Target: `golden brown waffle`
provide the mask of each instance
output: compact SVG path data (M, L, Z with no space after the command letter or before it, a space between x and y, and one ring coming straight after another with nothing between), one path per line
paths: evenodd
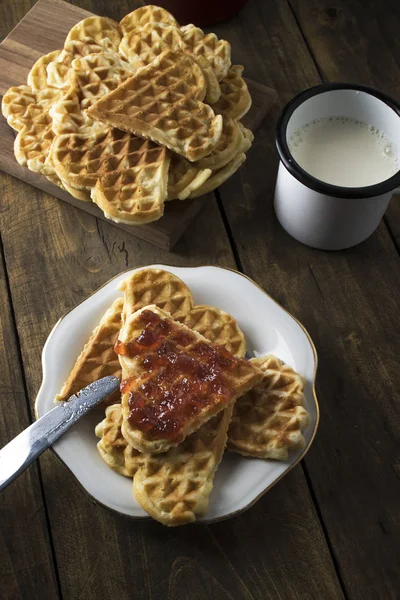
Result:
M61 53L61 50L56 50L45 55L39 58L35 63L28 74L27 83L33 90L42 90L48 87L50 87L47 82L47 68L50 63L52 63L58 59Z
M215 344L223 346L229 350L234 356L241 358L245 357L246 347L245 338L236 321L231 315L218 308L206 305L195 305L191 291L188 287L180 278L166 270L150 268L145 268L135 272L124 280L119 287L124 293L123 322L132 314L143 307L153 304L171 315L174 319L183 323L188 327L199 333Z
M168 179L168 183L167 200L171 200L175 199L184 200L189 197L190 194L202 186L205 182L212 174L212 170L208 168L202 169L198 167L196 163L191 163L181 156L174 153L172 153Z
M175 26L164 23L157 23L151 22L146 24L141 28L131 30L129 34L124 35L120 44L119 49L120 54L126 58L132 65L136 69L143 67L148 65L163 52L167 50L182 51L182 35L179 29Z
M206 157L196 162L196 166L203 168L208 168L214 171L222 168L230 162L238 153L243 152L248 149L248 145L247 141L252 135L250 131L239 125L239 123L228 117L223 117L223 127L220 139L214 150Z
M144 92L151 94L162 101L166 90L171 94L178 94L187 96L201 101L205 98L206 92L206 81L200 66L189 57L180 52L165 51L161 53L151 67L142 72L143 76L130 79L133 91L131 95L128 84L126 92L129 98L133 94L136 87L146 82L148 78L154 77L156 80L151 87L146 86Z
M226 76L231 65L231 45L225 40L218 40L217 36L213 33L206 34L199 28L192 25L187 25L180 28L185 51L198 56L202 56L208 60L219 82Z
M107 51L113 51L113 44L107 39L99 43L90 38L67 40L63 49L57 57L47 65L46 69L47 75L47 86L63 89L69 88L70 84L68 73L72 65L72 61L76 58L83 57L88 55L101 53Z
M208 508L210 494L212 490L214 476L223 455L227 436L227 430L231 416L232 410L231 406L209 421L197 431L191 435L179 446L169 450L166 454L156 455L146 454L143 464L135 474L133 483L135 497L144 510L155 519L168 526L177 526L196 521L197 516L205 514Z
M52 130L51 122L47 124L39 123L33 123L29 126L23 127L19 132L14 143L14 150L15 156L19 164L27 167L32 171L51 177L55 176L55 171L49 159L50 148L54 138L54 134Z
M309 424L310 418L308 411L304 407L304 379L275 356L270 355L262 358L251 359L252 364L258 367L264 374L262 381L236 402L229 428L228 441L228 449L249 456L286 460L290 450L298 449L304 447L305 441L302 432Z
M205 81L199 66L185 54L169 51L164 52L149 65L141 69L134 75L91 107L87 112L91 117L161 144L182 155L191 161L199 160L211 152L219 141L222 131L222 116L215 116L211 108L191 95L194 85L197 92L200 79L202 83L202 89L205 94Z
M125 321L118 338L115 349L118 354L122 370L122 381L121 386L123 414L122 432L129 444L143 452L161 453L181 443L187 436L196 431L207 421L229 406L261 380L262 374L257 368L248 362L237 358L222 347L213 345L203 336L171 318L169 314L151 305L130 315Z
M142 139L113 128L107 131L97 133L89 136L82 134L68 134L57 136L52 147L52 159L59 176L77 188L93 188L101 177L109 173L151 163L151 152L155 150L159 153L159 147L147 140Z
M123 298L118 298L106 312L101 319L99 324L94 330L78 358L68 378L64 384L60 392L56 397L56 401L63 401L98 379L109 375L113 375L117 377L121 377L121 370L119 362L114 350L114 345L121 327L121 314L123 303ZM120 393L117 389L107 400L112 403L120 401Z
M172 25L176 27L180 26L174 17L168 11L161 7L153 5L148 5L139 8L126 15L120 22L120 26L124 34L127 34L134 30L142 27L148 23L162 23Z
M186 316L183 322L188 327L201 334L215 344L223 346L236 357L244 357L246 352L246 345L244 335L231 315L217 308L206 305L196 305Z
M53 103L59 96L59 90L49 89L33 91L29 85L22 85L10 88L3 97L2 102L2 113L7 119L9 125L15 130L20 131L23 127L35 124L47 124L52 122L49 116L49 111Z
M213 172L211 176L207 179L203 185L189 195L189 198L196 198L212 191L221 185L231 177L236 172L246 159L246 155L242 152L234 157L227 165L220 169Z
M194 302L192 294L188 286L179 278L168 271L160 269L146 268L136 271L121 282L119 289L124 292L123 321L125 322L127 318L138 310L153 303L161 309L169 313L175 320L184 321L188 314L194 308Z
M17 86L9 89L3 97L2 106L2 111L11 126L19 132L14 143L14 151L17 162L35 172L41 173L58 185L61 185L50 159L50 150L54 137L52 129L52 122L49 112L53 102L59 95L59 91L54 89L47 89L34 91L28 86Z
M70 82L68 77L68 73L75 58L108 51L112 51L117 52L122 35L118 24L110 19L101 17L89 17L76 24L70 31L66 39L63 50L57 58L49 63L47 67L47 85L64 89L70 88Z
M220 97L212 106L215 113L225 115L233 119L238 120L242 118L247 113L251 106L251 97L246 83L242 77L243 66L239 65L232 65L227 74L220 83L221 94Z
M54 132L52 131L51 122L46 124L40 123L34 123L24 126L19 132L14 142L14 154L19 164L28 168L32 171L42 174L54 184L70 193L71 195L80 200L86 201L90 200L86 192L70 186L58 176L54 168L51 158L51 150L54 140Z
M122 222L139 224L158 219L163 213L167 190L167 181L169 162L169 151L149 141L141 139L116 129L112 129L106 132L92 133L90 137L78 134L57 136L52 147L52 160L58 175L69 184L77 188L92 190L92 198L110 219Z
M155 519L168 526L175 526L195 521L196 517L206 513L215 473L222 457L226 442L228 425L231 417L232 406L209 421L179 445L163 454L154 454L142 453L129 446L121 433L122 409L120 403L107 408L105 419L96 426L95 433L100 439L97 445L100 454L107 465L122 475L134 478L134 494L140 505Z
M122 37L122 33L119 24L111 19L104 17L93 16L82 20L75 25L70 31L66 39L66 42L77 40L85 40L89 38L96 42L110 47L110 41L112 45L112 49L116 52L118 51L118 47Z
M164 204L167 194L167 185L170 154L166 148L157 146L146 152L148 158L145 164L140 164L127 169L114 171L106 174L99 179L92 191L92 199L103 211L106 217L118 223L141 224L152 222L160 218L164 212Z
M221 92L220 86L212 65L202 53L193 54L190 47L188 48L184 41L182 33L177 27L168 23L150 22L140 28L132 30L123 37L119 49L121 55L123 56L137 69L150 64L153 60L166 50L180 51L189 54L192 59L197 63L202 70L206 81L206 101L211 104L219 99Z
M72 67L68 72L70 87L53 106L51 110L53 121L53 129L56 134L73 133L79 133L90 134L96 131L102 132L110 129L102 123L95 122L86 114L85 110L98 99L117 87L123 81L132 75L133 71L131 66L114 52L106 51L102 53L97 53L74 59L72 63Z
M101 456L108 466L122 475L132 478L143 463L145 455L141 453L127 443L121 432L122 416L122 410L120 402L107 407L105 413L105 417L102 422L97 425L95 429L95 435L101 439L97 445L98 450Z

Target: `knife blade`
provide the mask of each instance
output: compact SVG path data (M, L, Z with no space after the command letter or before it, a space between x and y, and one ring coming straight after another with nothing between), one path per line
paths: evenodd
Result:
M119 379L113 376L107 376L92 383L44 415L19 434L10 442L0 450L0 492L7 486L63 434L83 416L118 388L120 384Z

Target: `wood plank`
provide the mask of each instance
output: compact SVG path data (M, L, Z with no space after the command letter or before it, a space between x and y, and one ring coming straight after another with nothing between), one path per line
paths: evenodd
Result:
M289 0L318 66L319 71L324 81L341 81L369 85L383 91L398 101L400 97L400 47L399 38L400 4L395 0L384 0L378 3L362 2L355 0L339 0L332 8L332 3L327 0L309 0L305 2ZM400 243L399 197L393 199L385 215L385 221L400 252Z
M301 245L287 235L278 225L273 209L273 195L278 159L274 149L274 125L279 113L278 106L259 129L247 162L240 173L240 186L228 182L219 190L242 268L304 324L315 341L320 358L317 390L321 408L321 423L314 445L304 461L347 595L353 599L397 598L399 589L400 487L398 451L400 426L399 412L393 403L400 393L399 373L397 364L399 331L398 306L400 274L398 255L383 223L371 238L356 248L341 252L321 252ZM229 22L229 32L233 27L242 49L241 62L261 65L266 81L278 91L280 108L300 90L320 82L319 76L287 4L272 0L258 0L242 10L240 22ZM324 56L324 74L335 60L347 65L352 77L358 68L351 65L355 54L367 44L367 31L375 27L372 11L364 33L357 30L357 13L349 17L348 7L362 4L354 2L337 2L337 26L328 23L331 5L326 2L293 2L298 22L313 31L313 41L305 34L309 45L315 44L315 54ZM382 2L373 10L389 14L390 3ZM333 69L331 78L344 79L346 74ZM346 57L342 55L355 41L355 51ZM360 61L364 61L362 73L366 74L367 56L361 54ZM381 61L381 81L385 76L385 60ZM348 36L345 41L340 33L347 26ZM325 38L330 41L324 53L322 49ZM254 31L254 10L259 24ZM220 35L225 34L225 25L217 29ZM394 72L389 66L387 76L392 79Z
M57 597L57 586L52 555L46 525L46 513L36 464L27 470L16 481L3 491L0 497L1 526L0 531L0 585L2 600L40 598L52 600ZM2 254L0 256L0 295L2 299L0 306L0 362L2 366L0 374L0 447L4 446L23 429L29 425L29 415L18 352L18 342L15 335L15 329L10 308L11 302L8 292Z
M64 40L72 26L93 13L59 0L40 0L17 25L0 45L0 94L4 94L10 86L25 84L31 66L41 55L63 46ZM165 250L172 248L182 233L199 212L208 196L199 199L166 203L164 216L158 221L140 226L113 223L120 228ZM54 185L41 175L31 172L17 163L13 154L14 132L8 126L4 118L0 116L0 169L68 203L102 219L107 220L102 211L94 203L78 201L68 193ZM246 126L254 131L270 109L275 99L273 90L255 82L249 81L250 91L253 95L253 105L246 118Z

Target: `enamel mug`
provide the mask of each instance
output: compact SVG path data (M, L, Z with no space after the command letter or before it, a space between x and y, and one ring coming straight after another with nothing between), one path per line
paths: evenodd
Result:
M291 154L288 143L291 137L299 128L317 119L335 116L346 117L371 124L388 135L392 143L392 150L397 156L397 160L400 165L400 105L384 94L367 86L344 84L324 84L309 89L301 93L286 105L277 124L276 135L276 143L280 158L274 201L275 211L279 222L288 233L297 240L311 247L328 250L338 250L352 247L368 238L379 225L393 194L400 185L400 170L390 178L376 184L363 187L344 187L330 184L317 179L300 167Z

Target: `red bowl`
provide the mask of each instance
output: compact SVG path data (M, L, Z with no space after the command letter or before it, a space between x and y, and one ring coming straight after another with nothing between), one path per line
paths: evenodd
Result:
M247 0L157 0L156 3L171 12L181 25L192 23L198 26L209 26L230 19L246 4ZM148 2L149 5L154 2Z

